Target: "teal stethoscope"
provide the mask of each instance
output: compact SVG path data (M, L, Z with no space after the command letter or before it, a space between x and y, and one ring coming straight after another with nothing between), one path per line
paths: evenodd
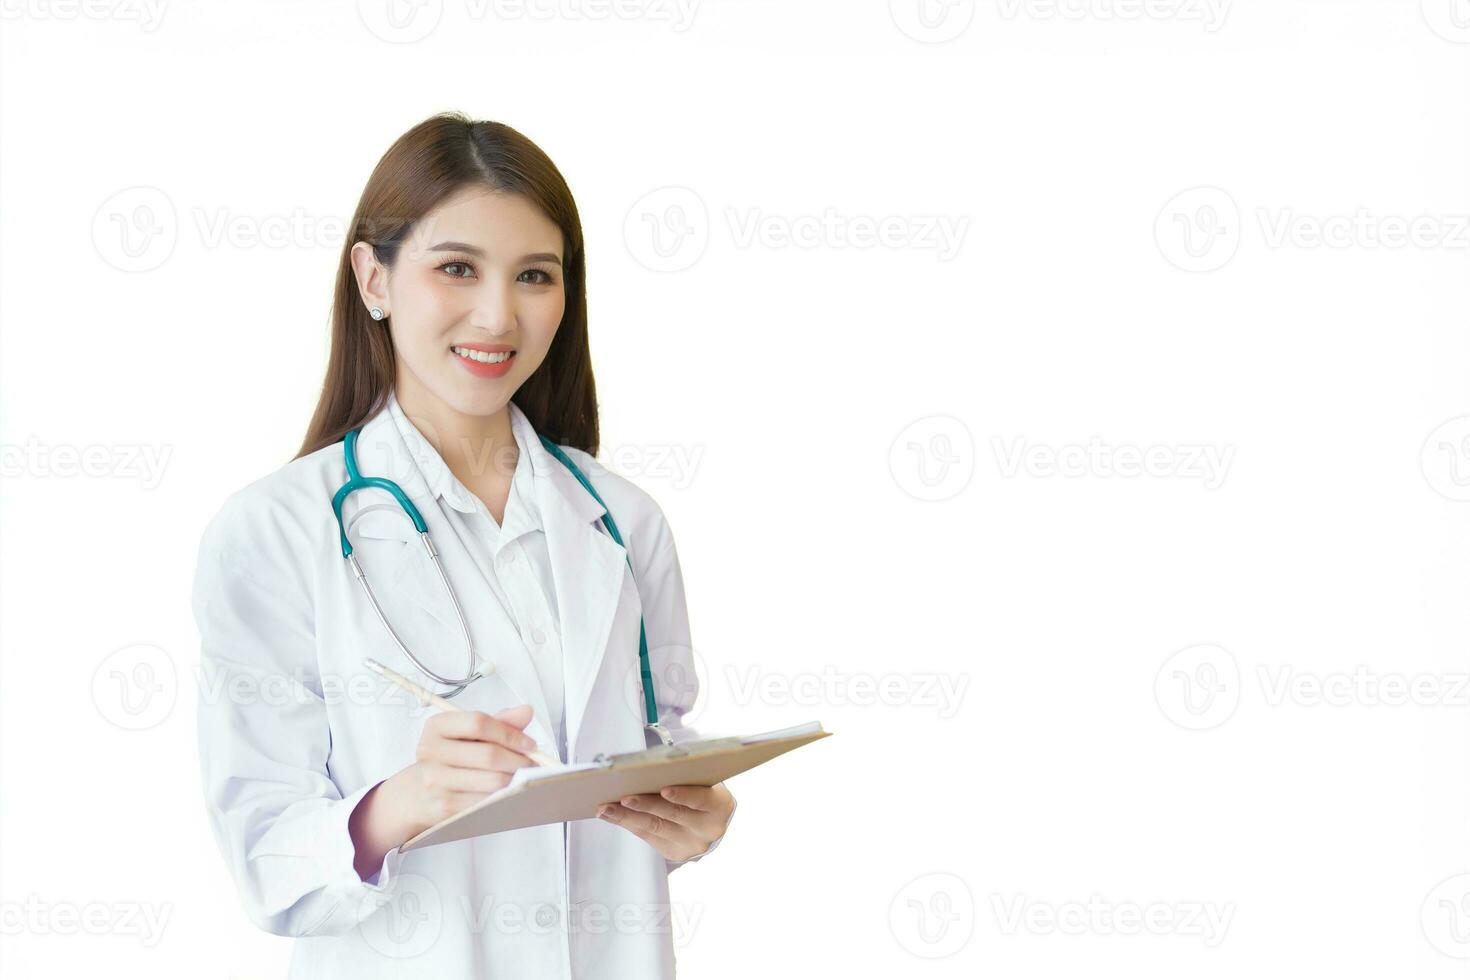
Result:
M332 506L338 524L343 555L356 579L361 583L372 609L399 649L418 669L438 683L453 687L452 691L439 695L448 699L463 691L470 683L484 675L474 670L475 656L467 624L462 609L433 545L425 522L420 513L396 482L382 477L363 477L357 467L356 444L360 428L347 432L344 439L344 455L348 480L333 496ZM462 679L445 678L426 667L405 645L386 618L362 569L355 557L342 520L342 504L352 492L370 488L382 489L392 495L414 524L456 613L468 654L470 673ZM646 729L654 733L664 745L673 745L672 737L659 722L650 668L645 629L640 615L639 659ZM621 547L623 542L609 510L586 477L559 446L538 433L542 445L565 466L604 509L602 522L612 539Z

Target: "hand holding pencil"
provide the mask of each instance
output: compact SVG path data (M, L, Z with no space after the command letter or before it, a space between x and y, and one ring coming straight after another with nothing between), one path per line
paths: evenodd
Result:
M432 707L442 711L464 711L460 707L437 694L422 688L396 671L386 667L369 657L363 660L363 665L413 695L426 708ZM560 765L560 761L552 758L537 748L537 744L521 732L520 738L506 743L507 747L519 749L536 765ZM522 730L531 720L531 716L526 716L526 720L514 727ZM501 714L492 714L491 718L498 718ZM517 707L531 707L531 705L517 705ZM517 708L507 708L507 713ZM483 714L473 710L471 714Z
M461 709L371 659L363 661L369 668L415 696L424 705L439 709L425 720L413 763L384 781L365 797L361 823L370 828L361 832L365 840L376 835L391 844L401 843L507 786L518 768L533 765L558 765L558 761L538 751L535 742L522 731L533 717L530 705L519 705L494 714Z

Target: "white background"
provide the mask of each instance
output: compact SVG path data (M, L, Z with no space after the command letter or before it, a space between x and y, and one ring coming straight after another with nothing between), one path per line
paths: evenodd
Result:
M8 0L0 8L0 431L5 467L0 504L0 971L9 979L62 976L267 978L283 975L291 943L248 924L210 836L200 793L192 700L198 640L187 602L200 530L228 494L294 456L320 386L340 232L375 161L399 133L441 108L511 123L543 147L566 175L583 217L605 460L657 497L678 539L704 681L700 727L753 732L818 717L834 736L730 783L741 809L718 852L673 874L681 976L1463 976L1470 953L1469 690L1470 413L1467 272L1470 255L1470 5L1463 0L1000 0L917 3L724 1L514 7L431 0L391 28L383 3L130 4Z

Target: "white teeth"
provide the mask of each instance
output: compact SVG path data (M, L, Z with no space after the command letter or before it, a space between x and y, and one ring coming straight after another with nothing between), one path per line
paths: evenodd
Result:
M492 353L483 352L461 347L453 347L452 349L457 355L483 363L500 363L509 359L512 353L511 351Z

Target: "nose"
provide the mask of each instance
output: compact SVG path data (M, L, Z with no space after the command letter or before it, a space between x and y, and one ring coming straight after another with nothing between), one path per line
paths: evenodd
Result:
M516 320L516 312L513 292L500 283L486 282L477 292L470 318L470 324L491 334L498 335L508 333L514 328Z

